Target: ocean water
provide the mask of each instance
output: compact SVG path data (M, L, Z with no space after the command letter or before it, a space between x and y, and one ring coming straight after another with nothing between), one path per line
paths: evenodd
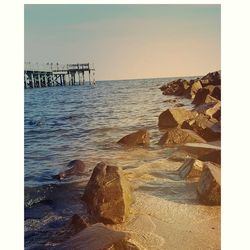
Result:
M162 184L167 178L165 171L167 167L166 158L173 153L173 148L163 148L157 145L158 140L164 132L159 130L157 124L159 114L176 103L165 102L173 97L163 96L158 88L163 84L177 78L161 78L157 79L128 80L114 81L99 81L95 85L71 86L25 90L25 221L25 249L48 249L52 247L51 238L56 238L55 232L60 229L73 214L77 213L84 216L86 212L84 205L80 198L93 169L98 162L102 161L122 167L130 181L134 183L134 188L164 198L171 196L179 199L184 198L175 191L163 190ZM151 139L150 147L140 147L128 149L116 144L120 138L141 128L148 128ZM56 180L51 177L65 168L68 162L75 159L79 159L85 162L87 167L86 174L80 177L74 177L61 181ZM186 99L181 99L176 101L183 103L188 110L192 107L190 100ZM191 188L189 184L181 181L180 185Z

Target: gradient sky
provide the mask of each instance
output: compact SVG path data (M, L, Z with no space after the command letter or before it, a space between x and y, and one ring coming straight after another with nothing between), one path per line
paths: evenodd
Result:
M220 37L221 27L220 18L221 12L220 5L25 5L25 61L44 63L49 62L69 63L86 62L94 63L97 80L112 79L129 79L158 77L203 75L209 72L220 69L221 42Z

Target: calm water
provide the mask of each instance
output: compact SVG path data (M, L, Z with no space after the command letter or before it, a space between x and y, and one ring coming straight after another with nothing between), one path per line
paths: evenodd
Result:
M82 193L93 168L98 162L103 161L120 166L124 169L135 169L146 164L156 164L172 151L166 148L161 148L156 144L163 132L158 129L157 124L159 114L167 108L174 105L163 101L171 97L162 96L159 86L175 78L164 79L152 79L97 82L95 87L89 85L81 86L71 86L25 90L25 224L25 240L27 249L43 249L49 234L59 227L74 213L84 213L84 208L79 198ZM120 138L143 127L149 128L151 138L150 148L126 149L115 144ZM59 182L51 177L64 169L68 162L74 159L81 159L87 164L86 176ZM185 104L187 109L191 107L190 100L184 99L180 101ZM143 190L150 190L145 186Z

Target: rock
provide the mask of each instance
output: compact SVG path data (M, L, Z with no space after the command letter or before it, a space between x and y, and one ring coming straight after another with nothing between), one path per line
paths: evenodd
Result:
M150 138L149 133L147 129L140 129L139 131L132 133L123 137L123 138L118 141L119 144L123 144L128 146L143 145L148 145L150 142Z
M178 170L178 172L180 176L182 179L187 178L199 177L200 176L204 166L204 162L197 160L193 158L187 158L182 165Z
M181 144L196 142L198 143L202 143L206 142L206 141L194 132L190 130L185 129L175 128L176 129L171 129L166 132L161 138L158 144L161 145Z
M199 113L202 113L210 117L210 118L214 118L218 121L220 121L220 117L221 103L220 101L216 102L212 102L203 104L198 106L193 109L193 111L195 111Z
M221 85L221 71L214 71L216 72L209 73L203 77L201 79L202 85L205 86L209 84L212 85Z
M198 112L193 112L186 110L182 108L170 108L160 114L159 118L158 125L160 128L173 128L179 126L186 120L192 119L196 117L197 113Z
M198 91L198 90L202 88L202 86L201 81L197 80L195 81L191 82L193 83L190 82L190 87L186 90L184 95L189 98L192 98L193 99Z
M220 122L219 122L215 119L210 119L209 116L207 116L203 114L200 114L196 116L195 119L185 120L181 126L181 128L185 129L189 129L194 131L195 132L207 141L214 141L219 140L221 135L220 130Z
M221 86L207 85L209 86L204 87L209 90L209 94L213 97L219 100L221 100Z
M165 95L173 95L180 96L184 94L185 90L189 88L189 84L188 81L180 79L178 79L163 85L163 86L160 87L160 89L163 93Z
M200 199L203 203L211 205L220 205L221 201L221 170L219 166L209 162L206 162L200 178L197 188L197 192Z
M220 150L216 150L214 151L208 152L204 154L199 156L198 159L202 161L208 161L213 162L219 164L221 164L221 152Z
M205 103L211 103L212 102L216 103L220 100L218 100L209 94L208 94L205 99L204 102Z
M84 249L85 250L105 250L112 249L117 250L117 248L111 248L117 245L121 244L119 245L122 247L124 242L126 242L126 240L130 238L130 234L123 232L115 231L106 227L106 226L101 223L97 223L93 225L92 225L69 239L55 248L57 250L70 250L68 249L80 250ZM120 248L121 250L127 248Z
M211 118L215 118L220 121L220 113L221 107L221 103L220 101L216 103L215 104L213 107L207 109L204 113L210 117Z
M79 214L74 214L71 219L69 226L70 227L72 232L74 233L72 234L75 234L84 229L88 227L88 224L84 221L85 220L78 215Z
M196 111L196 112L205 114L206 110L207 110L214 107L217 103L211 102L209 103L207 103L201 104L197 106L192 110L195 111Z
M110 223L115 224L124 222L129 213L129 209L132 201L131 189L126 179L123 175L122 169L118 167L106 165L106 164L102 162L97 164L93 171L92 175L86 187L83 197L83 199L86 203L89 213L93 215L99 221L106 223Z
M202 161L211 161L218 160L218 156L220 156L221 149L220 146L210 145L212 144L193 143L189 143L184 145L179 145L178 148L183 151L190 155L192 157L198 159Z
M52 233L48 242L51 246L51 244L63 242L71 237L76 234L88 227L88 225L83 218L76 214L74 214L71 218L71 219L61 230L56 232L56 231Z
M211 95L210 94L209 89L205 88L202 88L198 90L196 94L192 103L192 104L199 105L206 103L215 102L215 103L219 101L219 100L214 97Z
M86 167L84 163L80 160L74 160L70 162L69 162L66 168L68 168L68 169L62 172L61 171L58 175L52 176L55 178L61 180L68 177L75 176L79 176L84 174L85 172Z
M193 104L197 105L204 104L207 96L209 94L209 90L205 88L202 88L198 90L196 94L192 103Z
M217 110L212 116L214 118L218 120L219 121L221 121L221 108Z

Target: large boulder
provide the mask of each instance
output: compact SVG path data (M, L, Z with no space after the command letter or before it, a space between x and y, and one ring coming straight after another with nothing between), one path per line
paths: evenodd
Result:
M210 84L211 85L221 85L221 71L217 71L209 73L208 74L201 78L202 85L205 86Z
M169 145L176 144L195 143L202 143L206 142L206 141L194 132L190 130L177 128L176 128L168 130L159 140L159 145Z
M182 79L178 79L163 85L163 86L160 87L160 89L163 93L165 95L173 95L180 96L184 94L185 90L189 88L189 85L188 81Z
M201 114L197 115L194 119L187 120L182 123L181 128L185 129L189 129L194 131L195 132L207 141L213 141L220 140L221 134L220 130L221 132L220 122L219 122L215 119L210 119L210 117L200 113Z
M199 177L200 176L204 166L204 162L201 161L193 158L187 158L178 170L178 172L180 176L182 179L187 178Z
M119 144L122 144L128 146L144 145L148 145L150 142L150 137L149 133L147 129L141 129L138 131L125 136L118 141Z
M184 95L189 98L192 98L193 99L198 91L198 90L202 88L202 84L201 84L200 80L195 80L197 81L193 81L191 82L190 80L190 85L188 89L185 91Z
M117 231L110 229L101 223L97 223L92 225L69 239L58 246L54 249L63 250L67 250L71 249L78 250L106 250L110 249L114 250L127 249L125 248L127 241L130 237L128 233ZM137 248L131 248L132 250ZM116 247L119 246L120 248Z
M123 174L122 169L116 166L110 166L102 162L97 164L93 171L92 175L86 187L83 197L88 209L88 212L92 215L99 221L106 223L110 223L115 224L124 222L129 213L130 206L132 201L131 190L129 184Z
M54 176L53 177L60 180L73 176L77 176L84 175L85 173L86 165L80 160L71 160L66 167L66 170L65 170Z
M203 203L211 205L220 205L221 201L221 170L219 166L215 164L208 162L205 165L200 178L197 188L197 192L200 199Z
M198 112L192 112L182 108L170 108L160 114L159 118L158 125L160 128L173 128L179 126L186 120L192 119L196 117L197 113Z

